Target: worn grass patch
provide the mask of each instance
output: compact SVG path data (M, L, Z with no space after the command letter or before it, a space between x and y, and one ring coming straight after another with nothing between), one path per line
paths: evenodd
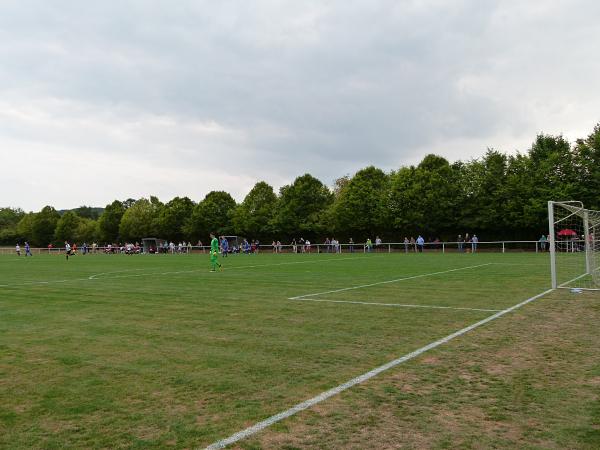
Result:
M256 448L282 448L286 446L301 448L567 448L593 449L600 448L600 394L598 373L600 369L600 331L596 325L600 320L600 298L590 293L574 296L565 291L559 291L434 350L430 353L412 361L287 421L285 429L270 429L253 438L250 444Z

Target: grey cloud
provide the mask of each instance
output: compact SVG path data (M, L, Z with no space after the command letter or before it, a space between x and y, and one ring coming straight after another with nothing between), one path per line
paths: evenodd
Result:
M510 151L540 131L578 133L598 120L593 104L599 104L595 87L600 70L597 57L599 32L594 19L600 11L597 2L581 0L574 2L464 1L412 1L252 2L164 1L88 2L4 1L0 16L0 145L43 154L46 147L104 162L142 161L176 171L198 166L198 191L215 188L244 193L252 179L265 179L275 184L290 181L295 176L309 171L326 182L371 163L387 169L416 161L427 151L437 151L451 159L478 156L489 146L508 145ZM226 161L234 161L238 179L227 177L227 185L208 185L220 182L205 175L205 170L231 172ZM22 197L0 201L38 207L33 189L22 185ZM115 179L115 190L105 189L108 197L130 196ZM169 196L177 183L162 181L155 188ZM61 203L61 198L48 198L40 203ZM80 203L87 202L83 188Z

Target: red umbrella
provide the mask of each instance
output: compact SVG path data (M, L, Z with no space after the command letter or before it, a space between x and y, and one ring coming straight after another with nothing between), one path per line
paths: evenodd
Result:
M574 230L570 229L563 229L558 232L558 236L576 236L577 234Z

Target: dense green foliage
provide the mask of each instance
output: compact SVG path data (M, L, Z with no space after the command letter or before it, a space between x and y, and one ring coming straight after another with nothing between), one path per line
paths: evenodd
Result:
M548 200L580 200L589 208L600 209L600 123L587 138L578 140L572 145L561 136L539 135L526 154L506 155L490 148L483 157L469 161L450 162L437 155L428 155L416 166L403 167L389 173L372 166L359 170L355 175L338 178L331 189L309 174L302 175L276 192L264 181L257 182L239 206L228 192L212 191L198 204L188 197L177 197L163 205L157 198L116 200L102 209L83 206L61 216L50 206L39 212L26 214L20 209L0 208L0 243L13 244L17 241L28 240L35 246L44 246L51 242L58 244L64 239L110 243L139 240L144 237L160 237L175 241L206 241L210 232L239 235L267 242L272 239L285 241L302 237L320 242L327 235L335 235L339 240L353 237L356 242L378 235L389 241L420 234L427 238L454 239L458 233L477 233L481 239L536 239L546 228L546 206Z

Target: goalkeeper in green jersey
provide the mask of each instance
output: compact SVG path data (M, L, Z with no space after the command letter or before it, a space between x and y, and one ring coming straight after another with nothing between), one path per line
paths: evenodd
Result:
M211 240L210 259L212 267L211 272L215 272L218 265L220 271L221 269L222 271L222 266L218 261L219 244L218 240L215 236L214 233L210 233Z

